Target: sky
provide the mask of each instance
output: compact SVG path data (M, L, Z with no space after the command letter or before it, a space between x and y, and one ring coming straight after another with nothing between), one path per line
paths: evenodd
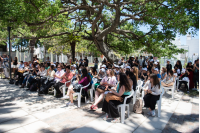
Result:
M186 45L186 35L184 35L176 34L176 38L179 39L180 39L181 43L181 45ZM139 29L144 32L148 32L149 31L148 27L149 28L148 26L144 27L146 26L141 26ZM192 35L192 39L199 39L199 29L196 34L198 35ZM191 31L190 29L189 31Z

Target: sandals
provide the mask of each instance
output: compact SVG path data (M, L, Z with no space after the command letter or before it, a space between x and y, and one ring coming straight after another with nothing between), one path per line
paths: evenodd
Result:
M93 105L89 108L92 110L97 110L99 108L97 106Z
M110 122L112 123L120 123L120 119L119 118L115 118L115 119Z

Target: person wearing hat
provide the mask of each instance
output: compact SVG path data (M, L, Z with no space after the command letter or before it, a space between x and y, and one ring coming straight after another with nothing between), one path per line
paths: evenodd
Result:
M172 65L170 64L170 60L167 60L167 66L166 64L167 71L167 75L171 69L172 71Z
M188 93L189 93L189 88L187 87L190 87L186 84L189 83L187 81L183 81L185 79L190 79L188 78L189 72L187 70L183 69L182 68L181 74L179 78L179 80L182 80L182 81L179 81L179 85L177 91L179 91L179 89L183 89L181 87L182 82L184 84Z
M126 71L130 71L131 66L130 68L130 66L126 66Z
M119 73L119 66L117 65L115 65L115 70L114 68L115 75L116 77Z
M156 74L159 80L160 82L161 80L161 74L160 76L158 68L154 68L154 69L153 73Z
M188 61L188 65L187 63L186 69L189 73L189 77L188 75L190 81L189 85L189 89L193 89L194 87L194 83L193 79L194 75L194 68L191 61Z
M142 68L142 72L140 78L142 81L146 81L147 77L147 68Z

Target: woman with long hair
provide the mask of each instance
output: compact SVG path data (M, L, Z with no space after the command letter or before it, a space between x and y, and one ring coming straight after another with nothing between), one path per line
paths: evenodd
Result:
M167 69L164 67L162 67L161 76L161 80L164 80L167 76Z
M107 72L107 76L106 76L101 80L100 85L111 87L115 87L117 82L116 78L114 74L114 71L111 69L107 69L106 74ZM91 110L95 110L98 109L98 103L99 103L103 100L104 96L104 93L102 93L96 90L95 93L95 102L90 108Z
M110 91L115 95L119 97L120 98L122 99L120 101L116 100L109 100L109 102L108 102L105 100L104 99L102 111L106 112L107 116L103 119L106 120L109 118L113 118L114 119L110 122L116 123L120 121L119 118L119 114L117 106L120 104L121 104L125 101L124 100L125 97L130 95L131 93L131 86L126 75L127 74L121 73L118 75L118 81L120 81L118 85L116 85L115 89L107 89ZM131 100L131 98L128 98L126 102L127 105Z
M80 85L85 86L89 84L91 80L90 75L89 77L88 72L86 68L82 69L82 76L81 77L77 75L77 78L78 84L82 84ZM70 100L67 104L67 106L73 106L74 105L73 100L74 86L70 85L67 92L67 96L69 96ZM83 88L84 90L83 91L87 92L88 88Z
M178 59L174 67L174 68L176 71L179 77L181 75L182 67L181 61L179 60Z
M132 71L136 78L137 81L138 79L138 68L137 67L133 67L133 71Z
M133 72L127 71L126 70L126 75L129 80L129 82L134 91L136 90L137 82L136 77ZM131 83L131 81L132 81L132 82Z
M189 85L189 89L195 88L194 87L194 83L193 78L194 68L191 61L189 61L186 67L186 69L189 73L189 77L188 75L190 81Z
M156 74L151 74L150 77L150 81L148 85L146 90L144 90L148 93L144 96L143 100L144 98L144 100L145 105L143 106L149 108L149 112L146 114L154 116L156 115L155 112L155 107L157 100L159 100L161 92L160 87L160 83L158 78Z

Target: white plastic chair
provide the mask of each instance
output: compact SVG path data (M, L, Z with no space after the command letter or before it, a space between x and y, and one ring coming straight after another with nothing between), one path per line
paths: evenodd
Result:
M176 81L175 79L173 86L171 87L166 87L161 85L161 88L167 89L171 89L172 93L172 98L174 98L174 94L176 86Z
M73 77L70 81L64 82L66 83L58 88L63 90L63 98L65 95L66 89L69 88L65 85L68 83L72 83L73 79ZM54 96L56 96L56 89L54 89ZM53 86L52 85L52 87L53 87Z
M97 82L97 78L93 78L92 81L93 79L93 83L90 90L90 94L91 102L93 102L93 90L95 93L95 91L94 87Z
M163 96L165 92L164 88L162 88L162 93L160 94L160 98L157 102L158 110L158 117L160 117L161 111L161 109L162 97Z
M82 106L81 105L81 98L82 90L83 88L87 88L90 84L89 82L89 84L80 88L80 92L76 92L73 94L78 95L78 107ZM85 98L85 103L86 101L86 96Z
M139 80L138 79L136 88L133 98L133 106L135 104L137 95L138 93L139 95L142 87L143 81Z
M125 115L125 110L127 106L127 113L129 118L129 104L126 104L127 99L133 96L134 95L134 91L132 88L131 94L128 96L124 98L124 103L117 106L118 108L118 112L120 107L121 109L121 123L124 123Z

